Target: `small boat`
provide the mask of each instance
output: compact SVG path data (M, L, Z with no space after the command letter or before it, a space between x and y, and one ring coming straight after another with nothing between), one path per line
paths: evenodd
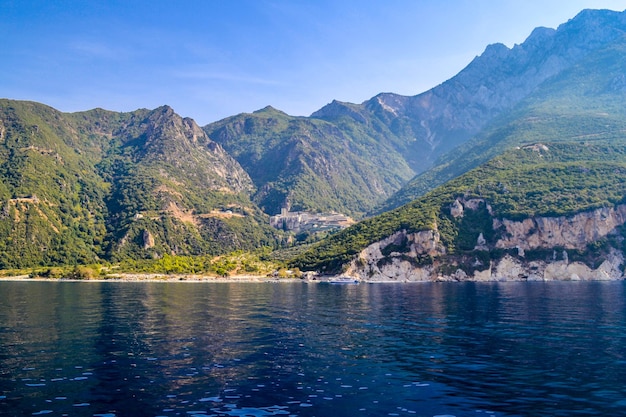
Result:
M339 277L334 277L329 279L328 282L331 284L358 284L359 282L358 280L347 276L337 276Z

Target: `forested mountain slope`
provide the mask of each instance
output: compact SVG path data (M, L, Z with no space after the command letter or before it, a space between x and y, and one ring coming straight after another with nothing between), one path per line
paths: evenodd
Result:
M249 173L258 189L253 199L268 214L278 214L283 207L295 211L335 211L359 217L392 194L414 174L402 157L394 148L385 142L356 131L347 132L330 123L313 118L293 117L269 107L250 114L240 114L209 125L203 128L211 138L222 145Z
M266 225L267 219L249 200L253 185L248 175L220 146L210 140L191 119L183 119L166 106L153 110L139 110L128 114L96 110L66 115L42 104L20 101L0 100L0 200L3 206L0 221L0 267L22 267L35 265L80 264L98 261L160 256L166 253L186 254L217 253L241 248L248 249L275 242L274 232Z
M341 211L358 217L366 212L381 212L407 202L425 191L418 185L412 184L381 206L386 198L405 184L409 177L446 164L455 165L457 174L428 174L422 183L426 188L440 184L487 159L481 158L474 162L449 161L459 154L457 147L476 137L495 133L494 120L511 120L517 116L508 117L520 104L541 90L543 85L577 67L584 66L591 56L622 40L626 30L626 14L605 10L585 10L556 29L536 28L525 42L512 48L499 44L491 45L456 76L426 92L413 96L382 93L360 104L333 101L308 117L290 117L269 107L254 113L234 116L204 127L205 131L237 159L248 172L258 189L253 199L268 213L275 214L282 208Z
M378 276L386 265L402 266L407 274L428 268L425 279L450 278L460 269L467 275L491 268L491 262L498 262L508 255L548 262L566 249L570 258L575 257L597 267L614 249L623 254L622 226L626 219L626 137L617 142L571 143L546 143L513 148L489 161L402 207L364 221L333 236L297 258L292 264L303 269L331 273L349 270ZM571 220L584 213L582 220Z
M510 172L490 172L509 181L506 197L489 193L491 207L499 207L498 199L517 195L514 210L496 212L496 216L533 215L526 207L532 203L530 190L511 181L507 175L532 175L508 153L531 144L549 144L550 153L540 152L541 159L578 172L616 172L620 182L621 166L600 165L622 152L626 115L623 104L626 93L626 13L587 9L556 29L536 28L524 43L511 48L498 44L490 46L455 77L426 92L411 97L385 93L359 104L334 101L308 117L292 117L269 106L251 114L239 114L201 128L191 119L179 117L170 107L121 113L98 109L70 114L35 103L0 99L0 268L161 257L165 254L214 254L276 245L284 236L268 226L268 214L277 214L281 209L340 212L357 218L407 205L340 233L294 262L303 267L336 271L348 264L363 247L404 229L419 230L429 224L423 213L439 213L459 181L475 181L468 195L482 195L485 179L477 174L494 163L512 164ZM570 214L587 208L615 204L617 194L601 197L598 189L618 190L618 183L591 183L579 181L592 189L572 188L579 195L593 194L593 205L567 203L561 210ZM443 229L455 229L445 220L437 225L447 251L456 246ZM533 208L533 213L552 213L554 208L547 194L541 194L546 203ZM549 169L524 155L519 159L544 172ZM575 151L584 156L583 166L569 165ZM564 174L570 180L573 174L559 171L545 178L559 182ZM531 184L557 190L558 185L543 184L541 178L532 178Z
M626 107L624 103L626 96L626 37L621 37L589 54L577 64L545 81L538 89L510 111L493 120L475 137L451 152L440 157L435 167L417 176L379 208L379 213L402 205L491 158L511 146L544 141L579 141L616 140L621 141L626 131Z

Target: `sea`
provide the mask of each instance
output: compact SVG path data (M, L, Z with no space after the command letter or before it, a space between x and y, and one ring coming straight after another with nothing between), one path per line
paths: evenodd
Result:
M326 283L177 283L97 282L0 282L0 416L334 416L457 416L626 416L626 284L622 282L562 282L428 283L335 285Z

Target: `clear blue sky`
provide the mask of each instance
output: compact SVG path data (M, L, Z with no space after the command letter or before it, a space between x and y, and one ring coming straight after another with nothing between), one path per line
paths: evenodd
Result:
M359 103L381 92L416 95L454 76L489 44L500 42L510 47L523 41L536 26L556 27L586 8L626 9L626 0L223 0L0 0L0 97L39 101L63 111L77 111L100 107L117 111L128 111L168 104L183 116L194 118L201 125L242 112L249 112L271 105L293 115L308 115L334 99Z

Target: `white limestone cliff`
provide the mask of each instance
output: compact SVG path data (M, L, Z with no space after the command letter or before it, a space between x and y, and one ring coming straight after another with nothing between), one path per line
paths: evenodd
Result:
M621 205L614 208L603 208L589 212L580 213L570 217L548 217L528 218L521 221L499 220L494 218L494 230L503 227L505 231L504 236L496 244L496 248L511 248L516 247L524 249L558 247L563 247L567 249L583 249L588 244L606 236L617 227L626 222L626 205Z
M523 281L582 280L615 280L623 278L622 266L624 262L624 256L622 252L612 248L595 269L581 262L570 262L565 249L585 249L587 245L607 236L626 222L626 204L612 208L603 208L566 217L537 217L516 221L493 218L494 229L500 228L501 236L491 247L498 249L517 249L517 257L506 254L500 259L492 260L485 266L477 255L473 262L474 270L469 276L458 264L453 256L448 256L436 229L411 233L400 231L387 238L368 246L349 266L346 275L365 281L479 281ZM462 216L464 210L475 210L482 200L475 199L466 201L456 200L451 207L454 216ZM525 257L525 252L530 250L560 248L561 252L555 251L552 260L530 260ZM482 233L477 240L477 250L487 250ZM389 252L389 248L399 250ZM472 258L471 254L465 258Z

